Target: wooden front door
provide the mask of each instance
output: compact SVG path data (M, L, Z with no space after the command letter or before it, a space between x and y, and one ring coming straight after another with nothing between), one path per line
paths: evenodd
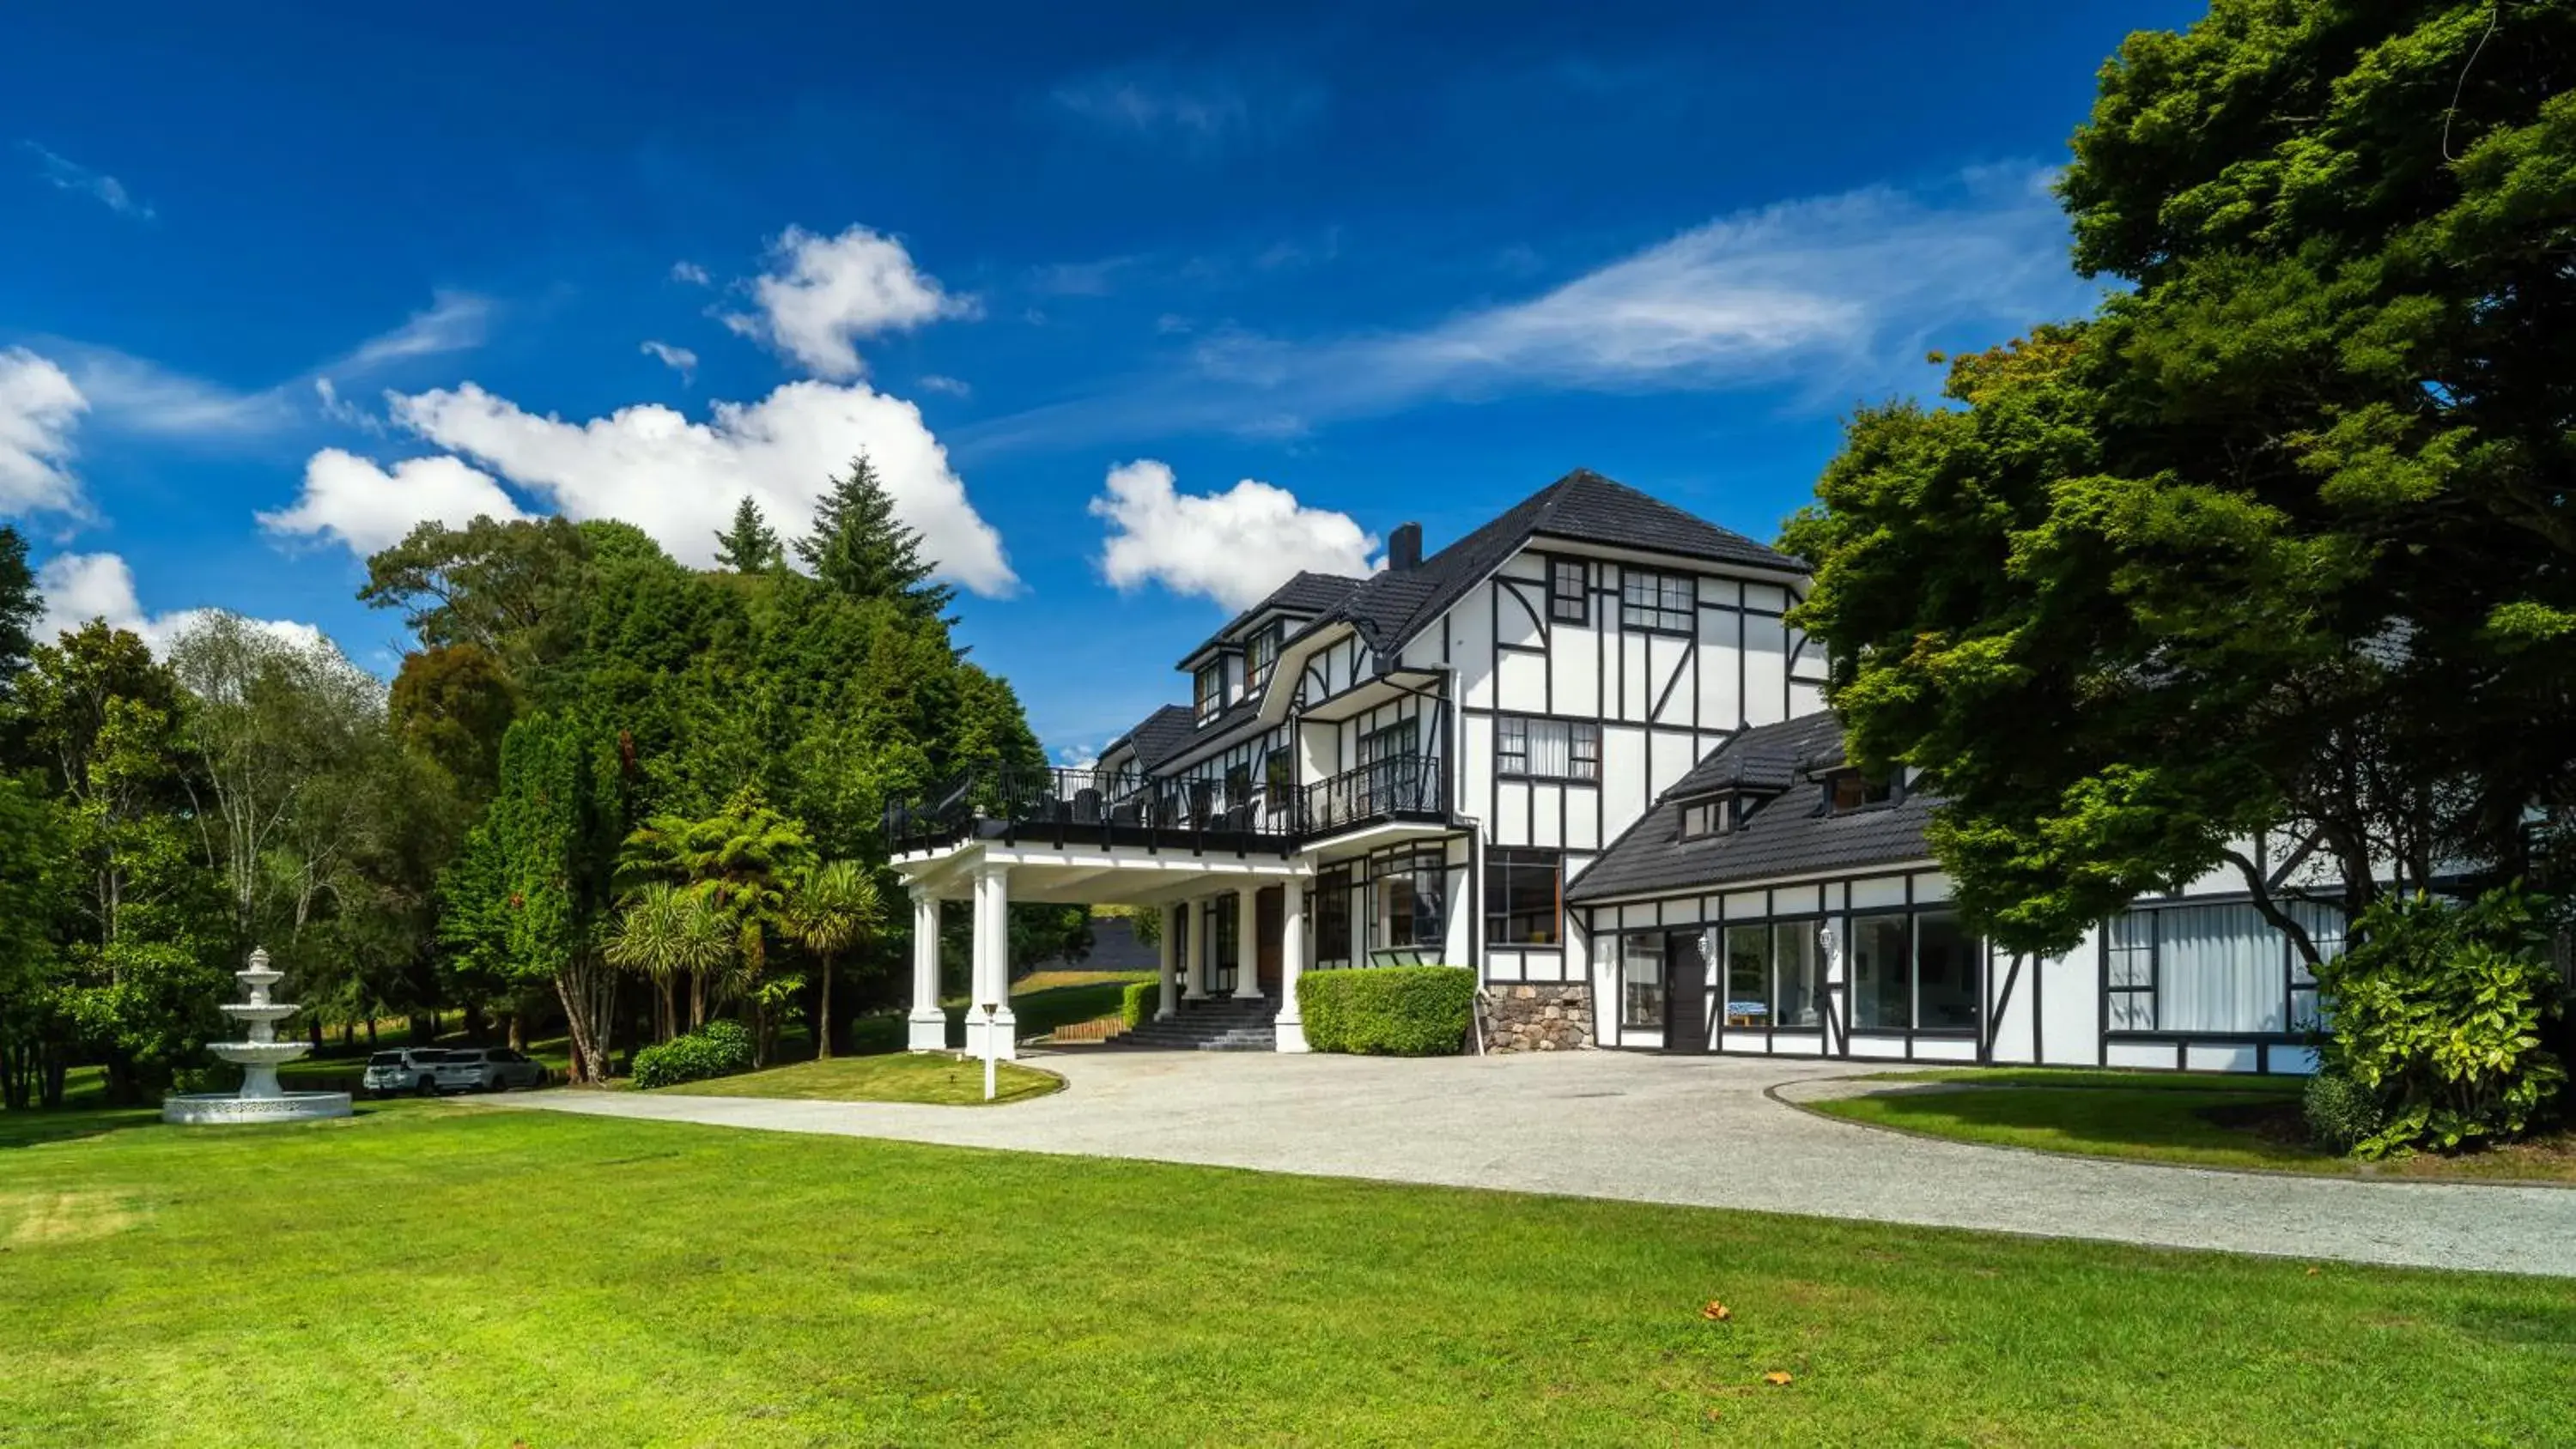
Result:
M1278 998L1282 982L1281 944L1284 928L1284 887L1270 887L1258 891L1256 898L1255 960L1258 987L1264 995Z
M1700 932L1670 932L1665 939L1665 1013L1664 1048L1668 1051L1705 1052L1709 1049L1708 981L1709 971Z

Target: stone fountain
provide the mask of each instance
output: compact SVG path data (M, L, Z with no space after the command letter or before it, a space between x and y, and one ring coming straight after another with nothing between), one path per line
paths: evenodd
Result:
M218 1009L246 1025L247 1041L209 1044L218 1058L244 1067L244 1083L237 1094L177 1094L165 1098L164 1121L183 1124L273 1123L348 1116L352 1113L351 1095L343 1092L286 1092L277 1081L277 1067L305 1056L311 1049L307 1043L276 1040L275 1024L299 1010L296 1005L270 1002L268 992L284 975L272 969L265 949L254 949L248 969L235 973L248 992L248 1002L224 1004Z

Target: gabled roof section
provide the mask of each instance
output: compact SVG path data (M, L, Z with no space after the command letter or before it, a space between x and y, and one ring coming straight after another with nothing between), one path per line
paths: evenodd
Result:
M1761 880L1929 860L1926 828L1937 799L1908 791L1892 803L1837 815L1823 813L1823 791L1807 783L1822 761L1842 761L1841 725L1834 713L1824 711L1745 731L1705 759L1662 795L1651 809L1568 887L1565 898L1575 904L1672 892L1718 889ZM1738 789L1775 795L1729 833L1688 840L1679 839L1681 803Z
M1196 731L1195 714L1189 706L1165 704L1125 735L1102 749L1104 759L1123 746L1134 746L1139 770L1149 771L1188 745Z
M1210 650L1265 613L1275 613L1302 621L1326 614L1364 584L1364 580L1301 570L1257 603L1234 617L1184 657L1184 665L1207 654Z
M1329 617L1351 621L1381 660L1389 657L1515 553L1536 539L1556 539L1641 550L1793 574L1805 572L1802 562L1591 471L1578 468L1407 571L1381 573L1358 585Z

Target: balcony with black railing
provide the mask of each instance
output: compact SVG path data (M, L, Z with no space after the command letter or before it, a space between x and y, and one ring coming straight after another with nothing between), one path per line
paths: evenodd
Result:
M1288 854L1307 842L1382 822L1446 820L1439 762L1410 756L1367 765L1300 789L1280 793L1258 787L1230 790L1222 780L1157 778L1090 768L992 769L975 771L940 788L897 799L885 812L889 848L897 855L943 849L970 839L996 839L1006 843L1097 844Z

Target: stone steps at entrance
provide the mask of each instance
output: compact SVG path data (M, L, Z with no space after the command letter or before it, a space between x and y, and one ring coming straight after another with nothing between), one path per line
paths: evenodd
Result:
M1276 1050L1275 1022L1279 1004L1268 998L1242 1000L1226 997L1197 1001L1181 1000L1177 1016L1169 1020L1148 1020L1110 1040L1111 1048L1133 1050L1270 1051Z

